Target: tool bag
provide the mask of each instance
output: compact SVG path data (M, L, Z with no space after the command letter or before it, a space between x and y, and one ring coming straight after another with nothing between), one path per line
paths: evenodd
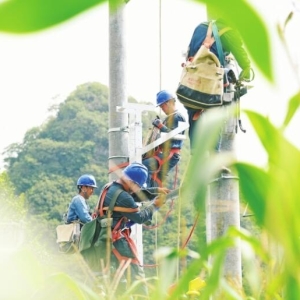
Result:
M106 262L111 253L112 249L112 245L111 230L113 219L111 218L111 214L114 208L116 200L123 189L118 189L113 196L113 198L110 203L107 214L99 214L98 209L102 206L108 189L110 185L110 183L104 186L100 195L99 200L97 204L97 214L94 219L90 222L86 223L82 228L81 232L81 236L79 244L79 251L85 260L88 265L93 271L98 272L103 271L102 267L106 267L101 265L101 261Z
M139 208L120 207L115 205L117 198L123 190L120 188L115 191L108 207L104 207L104 201L108 190L112 183L112 182L105 185L102 190L97 204L95 208L94 219L90 222L87 223L82 227L79 245L79 251L90 268L95 272L102 272L108 269L111 253L115 251L113 244L112 233L120 228L121 225L124 220L124 217L119 220L112 230L113 222L112 215L113 211L132 213L138 212Z
M78 247L80 234L80 223L78 222L72 222L74 223L59 225L56 228L57 241L56 239L59 249L60 252L66 254L71 254L75 252Z
M143 144L143 148L144 147L148 145L156 140L160 137L160 131L157 127L153 126L153 127L149 129L147 136ZM158 147L155 147L150 150L142 155L142 159L147 159L145 158L153 157L158 149Z
M222 105L223 103L224 70L224 69L216 55L212 52L210 50L211 45L216 41L219 56L224 60L224 56L217 28L215 22L211 21L208 26L207 35L203 43L192 60L191 61L187 61L182 71L180 82L176 91L177 96L179 100L185 107L195 109L205 109ZM214 36L211 35L213 31Z

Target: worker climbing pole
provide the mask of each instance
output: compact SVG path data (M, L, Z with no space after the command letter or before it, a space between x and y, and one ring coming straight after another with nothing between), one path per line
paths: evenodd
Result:
M183 143L182 139L179 139L180 136L185 138L184 131L182 131L179 135L156 147L154 152L150 155L148 150L147 156L143 158L142 163L148 168L149 174L147 182L148 187L156 185L161 186L165 184L168 173L175 167L176 167L180 159L180 153ZM155 129L159 129L159 133L158 137L163 133L167 133L178 127L180 123L184 123L186 118L177 110L176 103L176 98L175 94L167 90L160 90L156 96L156 105L160 107L166 116L163 120L158 116L151 122Z
M225 70L228 82L224 90L224 100L227 96L228 105L224 105L221 109L225 117L225 123L222 130L220 153L231 153L235 158L235 137L239 130L244 133L246 132L242 125L240 117L240 97L247 93L247 82L254 80L254 74L250 66L250 62L245 51L236 39L232 39L230 45L226 44L226 34L224 34L223 43L223 47L227 47L236 57L229 56L225 58ZM209 243L218 238L222 237L231 226L240 228L239 184L239 178L232 173L230 169L224 168L212 182L208 186L206 219L207 229L206 227L207 242ZM223 272L224 277L237 286L242 285L242 274L241 251L238 241L234 246L227 250L224 263ZM242 72L238 67L243 67ZM232 33L231 28L228 32ZM235 114L231 113L235 110Z

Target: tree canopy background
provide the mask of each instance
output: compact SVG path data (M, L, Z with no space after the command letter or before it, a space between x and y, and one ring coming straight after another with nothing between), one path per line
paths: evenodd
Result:
M81 84L57 107L49 108L55 114L39 127L33 128L27 131L22 143L14 143L7 148L5 160L8 178L14 187L15 194L23 196L27 214L45 225L49 232L51 246L55 251L55 227L58 223L62 223L62 214L67 211L68 205L77 192L76 182L81 175L87 173L95 175L98 187L93 196L87 201L92 211L98 199L101 189L108 181L108 95L108 87L96 82ZM159 229L161 233L158 242L165 246L166 241L173 241L176 247L177 224L176 211L165 207L159 217L159 222L167 222ZM189 143L188 138L184 143L184 147L182 155L182 160L179 164L178 174L173 171L168 176L170 189L174 187L174 181L176 175L178 187L189 157ZM144 242L145 256L152 260L152 255L155 249L153 242L155 231L145 227ZM148 129L152 127L151 122L155 117L155 112L150 112L143 116L143 137L146 137ZM137 102L134 98L130 97L129 102ZM172 217L166 218L167 212ZM192 222L187 225L192 227ZM167 242L170 246L173 242Z

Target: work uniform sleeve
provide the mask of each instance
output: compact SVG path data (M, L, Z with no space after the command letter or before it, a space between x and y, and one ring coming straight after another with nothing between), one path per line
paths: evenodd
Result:
M190 57L194 57L197 52L202 44L206 36L207 32L208 24L207 22L203 22L196 27L193 33L190 43L188 47L187 55L186 59L188 59Z
M174 114L170 115L164 119L163 124L164 126L159 130L162 132L169 132L172 130L173 130L179 126L179 122L185 122L185 119L180 113L176 111Z
M136 212L122 212L121 214L129 219L134 222L140 224L144 223L147 221L152 219L152 216L155 209L155 206L154 206L151 201L150 205L149 205L142 209ZM134 199L131 195L126 192L122 192L117 201L117 206L120 206L130 208L136 208L138 207L134 200Z
M124 217L125 216L129 219L135 223L140 224L142 224L150 220L152 220L153 212L155 211L155 207L151 202L151 204L141 209L137 212L133 213L124 213Z
M152 187L148 188L142 189L136 193L132 194L133 197L136 202L145 202L154 199L158 194L158 188L156 187Z
M84 199L78 198L76 200L75 198L74 204L76 213L78 216L78 217L82 223L86 223L91 221L92 219L91 215L89 214L89 210L87 205Z

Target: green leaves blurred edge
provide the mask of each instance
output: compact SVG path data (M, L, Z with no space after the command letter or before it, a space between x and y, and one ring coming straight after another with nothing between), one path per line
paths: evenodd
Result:
M79 0L75 1L65 0L48 0L44 1L38 0L9 0L4 2L0 6L0 31L10 33L18 34L31 33L52 27L68 20L79 14L80 14L98 5L108 2L112 8L125 2L118 0ZM226 17L234 27L239 29L248 50L254 61L264 76L271 82L273 81L273 75L271 59L270 45L266 28L263 21L251 6L247 2L238 0L216 1L198 0L199 3L206 4L208 9L214 12L214 15L221 17Z

